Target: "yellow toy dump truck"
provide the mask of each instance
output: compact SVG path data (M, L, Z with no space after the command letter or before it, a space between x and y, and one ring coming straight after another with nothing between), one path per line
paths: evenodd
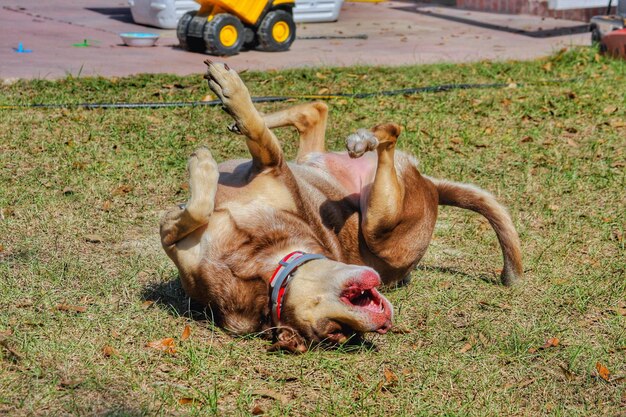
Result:
M295 39L296 29L293 17L294 0L196 0L201 6L198 11L187 12L179 21L177 28L177 34L181 47L187 50L197 52L207 52L214 55L224 56L237 54L243 47L250 49L257 47L266 51L287 51Z

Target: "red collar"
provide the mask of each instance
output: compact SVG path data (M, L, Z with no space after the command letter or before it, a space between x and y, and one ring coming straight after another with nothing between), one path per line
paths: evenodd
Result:
M281 259L269 282L270 286L270 306L272 313L272 318L274 325L280 324L280 318L283 298L288 284L291 281L293 272L301 265L311 260L325 258L325 256L318 254L310 254L300 251L294 251Z

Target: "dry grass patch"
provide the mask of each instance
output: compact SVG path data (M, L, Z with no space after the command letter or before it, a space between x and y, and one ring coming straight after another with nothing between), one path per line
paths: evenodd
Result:
M620 415L626 407L626 292L624 231L626 227L626 65L596 57L592 50L559 52L548 60L397 68L350 68L243 74L254 95L329 92L375 91L454 82L491 82L518 83L506 89L453 91L448 93L331 101L330 149L338 149L347 132L387 120L406 126L399 146L417 155L428 175L478 184L494 193L509 207L522 239L527 282L511 290L497 284L500 253L493 231L478 216L455 209L443 208L432 246L409 286L386 291L396 308L396 331L369 337L373 346L331 351L316 349L300 356L266 353L267 342L256 337L233 339L214 327L206 317L188 314L191 306L178 285L175 268L158 246L157 227L161 210L186 199L185 161L195 147L207 143L218 160L247 156L241 138L226 132L228 117L215 107L147 110L11 109L0 113L0 413L15 415L248 415L254 412L270 415ZM153 75L117 79L71 78L54 82L38 80L0 87L0 104L42 102L176 101L201 99L209 90L200 78ZM284 130L279 135L292 156L294 135ZM576 79L565 83L543 82L555 77ZM266 113L282 105L266 104L259 107ZM147 345L160 341L165 349Z

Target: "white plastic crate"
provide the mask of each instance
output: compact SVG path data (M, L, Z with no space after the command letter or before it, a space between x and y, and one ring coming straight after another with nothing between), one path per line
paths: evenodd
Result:
M175 29L179 20L186 12L199 9L200 5L192 0L128 0L133 20L137 23L167 29ZM296 0L294 10L293 8L294 20L297 22L328 22L337 21L343 1L344 0Z
M128 0L133 20L137 23L167 29L176 29L179 20L186 12L199 9L200 5L192 0Z
M294 20L297 22L330 22L335 21L338 19L343 0L296 0L295 7L293 11L294 15Z

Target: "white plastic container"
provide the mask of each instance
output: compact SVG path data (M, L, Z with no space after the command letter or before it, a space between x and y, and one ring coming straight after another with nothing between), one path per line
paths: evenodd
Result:
M296 0L294 10L293 8L294 20L297 22L332 22L338 19L343 0Z
M200 5L192 0L128 0L133 20L137 23L167 29L176 29L178 21L186 12L199 9ZM296 0L294 10L293 8L294 20L297 22L328 22L337 21L343 1L344 0Z
M128 0L133 20L137 23L167 29L176 29L179 20L186 12L199 9L200 5L192 0Z

